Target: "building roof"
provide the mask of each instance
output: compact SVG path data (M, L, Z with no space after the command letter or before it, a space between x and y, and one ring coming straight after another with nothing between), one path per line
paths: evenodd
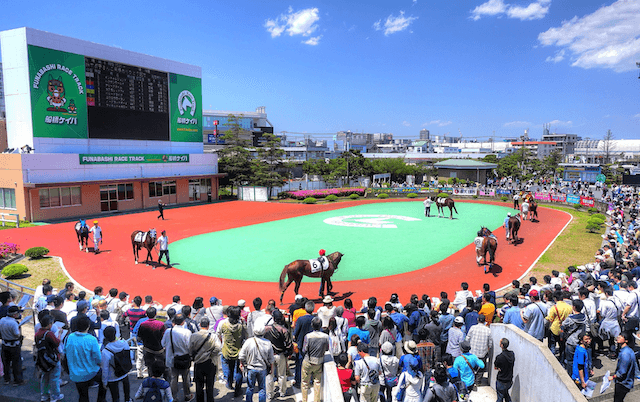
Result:
M434 164L434 167L438 168L459 169L465 170L466 169L494 169L499 166L496 164L488 163L470 159L449 159Z

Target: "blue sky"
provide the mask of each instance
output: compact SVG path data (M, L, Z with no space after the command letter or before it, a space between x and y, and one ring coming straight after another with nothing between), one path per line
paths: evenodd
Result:
M40 1L3 1L0 31L24 26L200 66L203 73L203 101L205 109L249 111L264 105L277 132L334 133L339 130L393 133L395 137L416 138L421 128L428 128L433 135L462 132L463 137L485 136L508 137L521 135L526 127L532 137L540 138L543 124L550 123L552 131L573 133L596 140L610 128L616 138L640 138L640 83L636 61L640 61L640 0L490 0L286 1L198 1L182 2L159 0L152 2L111 0L69 4Z

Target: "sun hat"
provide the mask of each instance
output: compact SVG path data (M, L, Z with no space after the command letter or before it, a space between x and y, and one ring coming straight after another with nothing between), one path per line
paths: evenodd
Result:
M386 341L388 342L384 342L381 348L383 353L387 354L392 352L393 348L393 346L390 342Z
M332 303L335 300L330 296L328 295L323 298L323 303L326 304Z
M246 303L247 302L243 299L239 299L241 300L238 300L238 306L243 307L245 307Z
M414 354L417 353L417 346L415 341L411 340L410 341L406 341L404 344L404 348L406 352L410 354Z

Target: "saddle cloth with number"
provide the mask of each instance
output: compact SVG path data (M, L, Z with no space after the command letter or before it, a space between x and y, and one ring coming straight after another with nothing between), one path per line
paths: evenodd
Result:
M308 260L311 267L311 272L314 273L318 272L321 270L327 270L329 267L329 263L327 258L325 257L321 257L322 263L322 264L317 260L319 259L312 259Z
M144 243L148 234L148 232L138 232L134 237L134 241L140 243Z

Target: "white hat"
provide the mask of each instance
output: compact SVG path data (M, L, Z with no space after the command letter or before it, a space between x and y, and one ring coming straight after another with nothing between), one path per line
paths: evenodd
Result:
M511 217L511 213L510 212L506 215L509 217Z
M294 299L297 300L299 300L303 298L303 296L299 294L297 294Z
M326 304L331 303L335 300L329 295L328 295L323 298L323 303Z
M243 307L246 305L246 301L242 299L241 299L239 300L238 301L238 306Z

